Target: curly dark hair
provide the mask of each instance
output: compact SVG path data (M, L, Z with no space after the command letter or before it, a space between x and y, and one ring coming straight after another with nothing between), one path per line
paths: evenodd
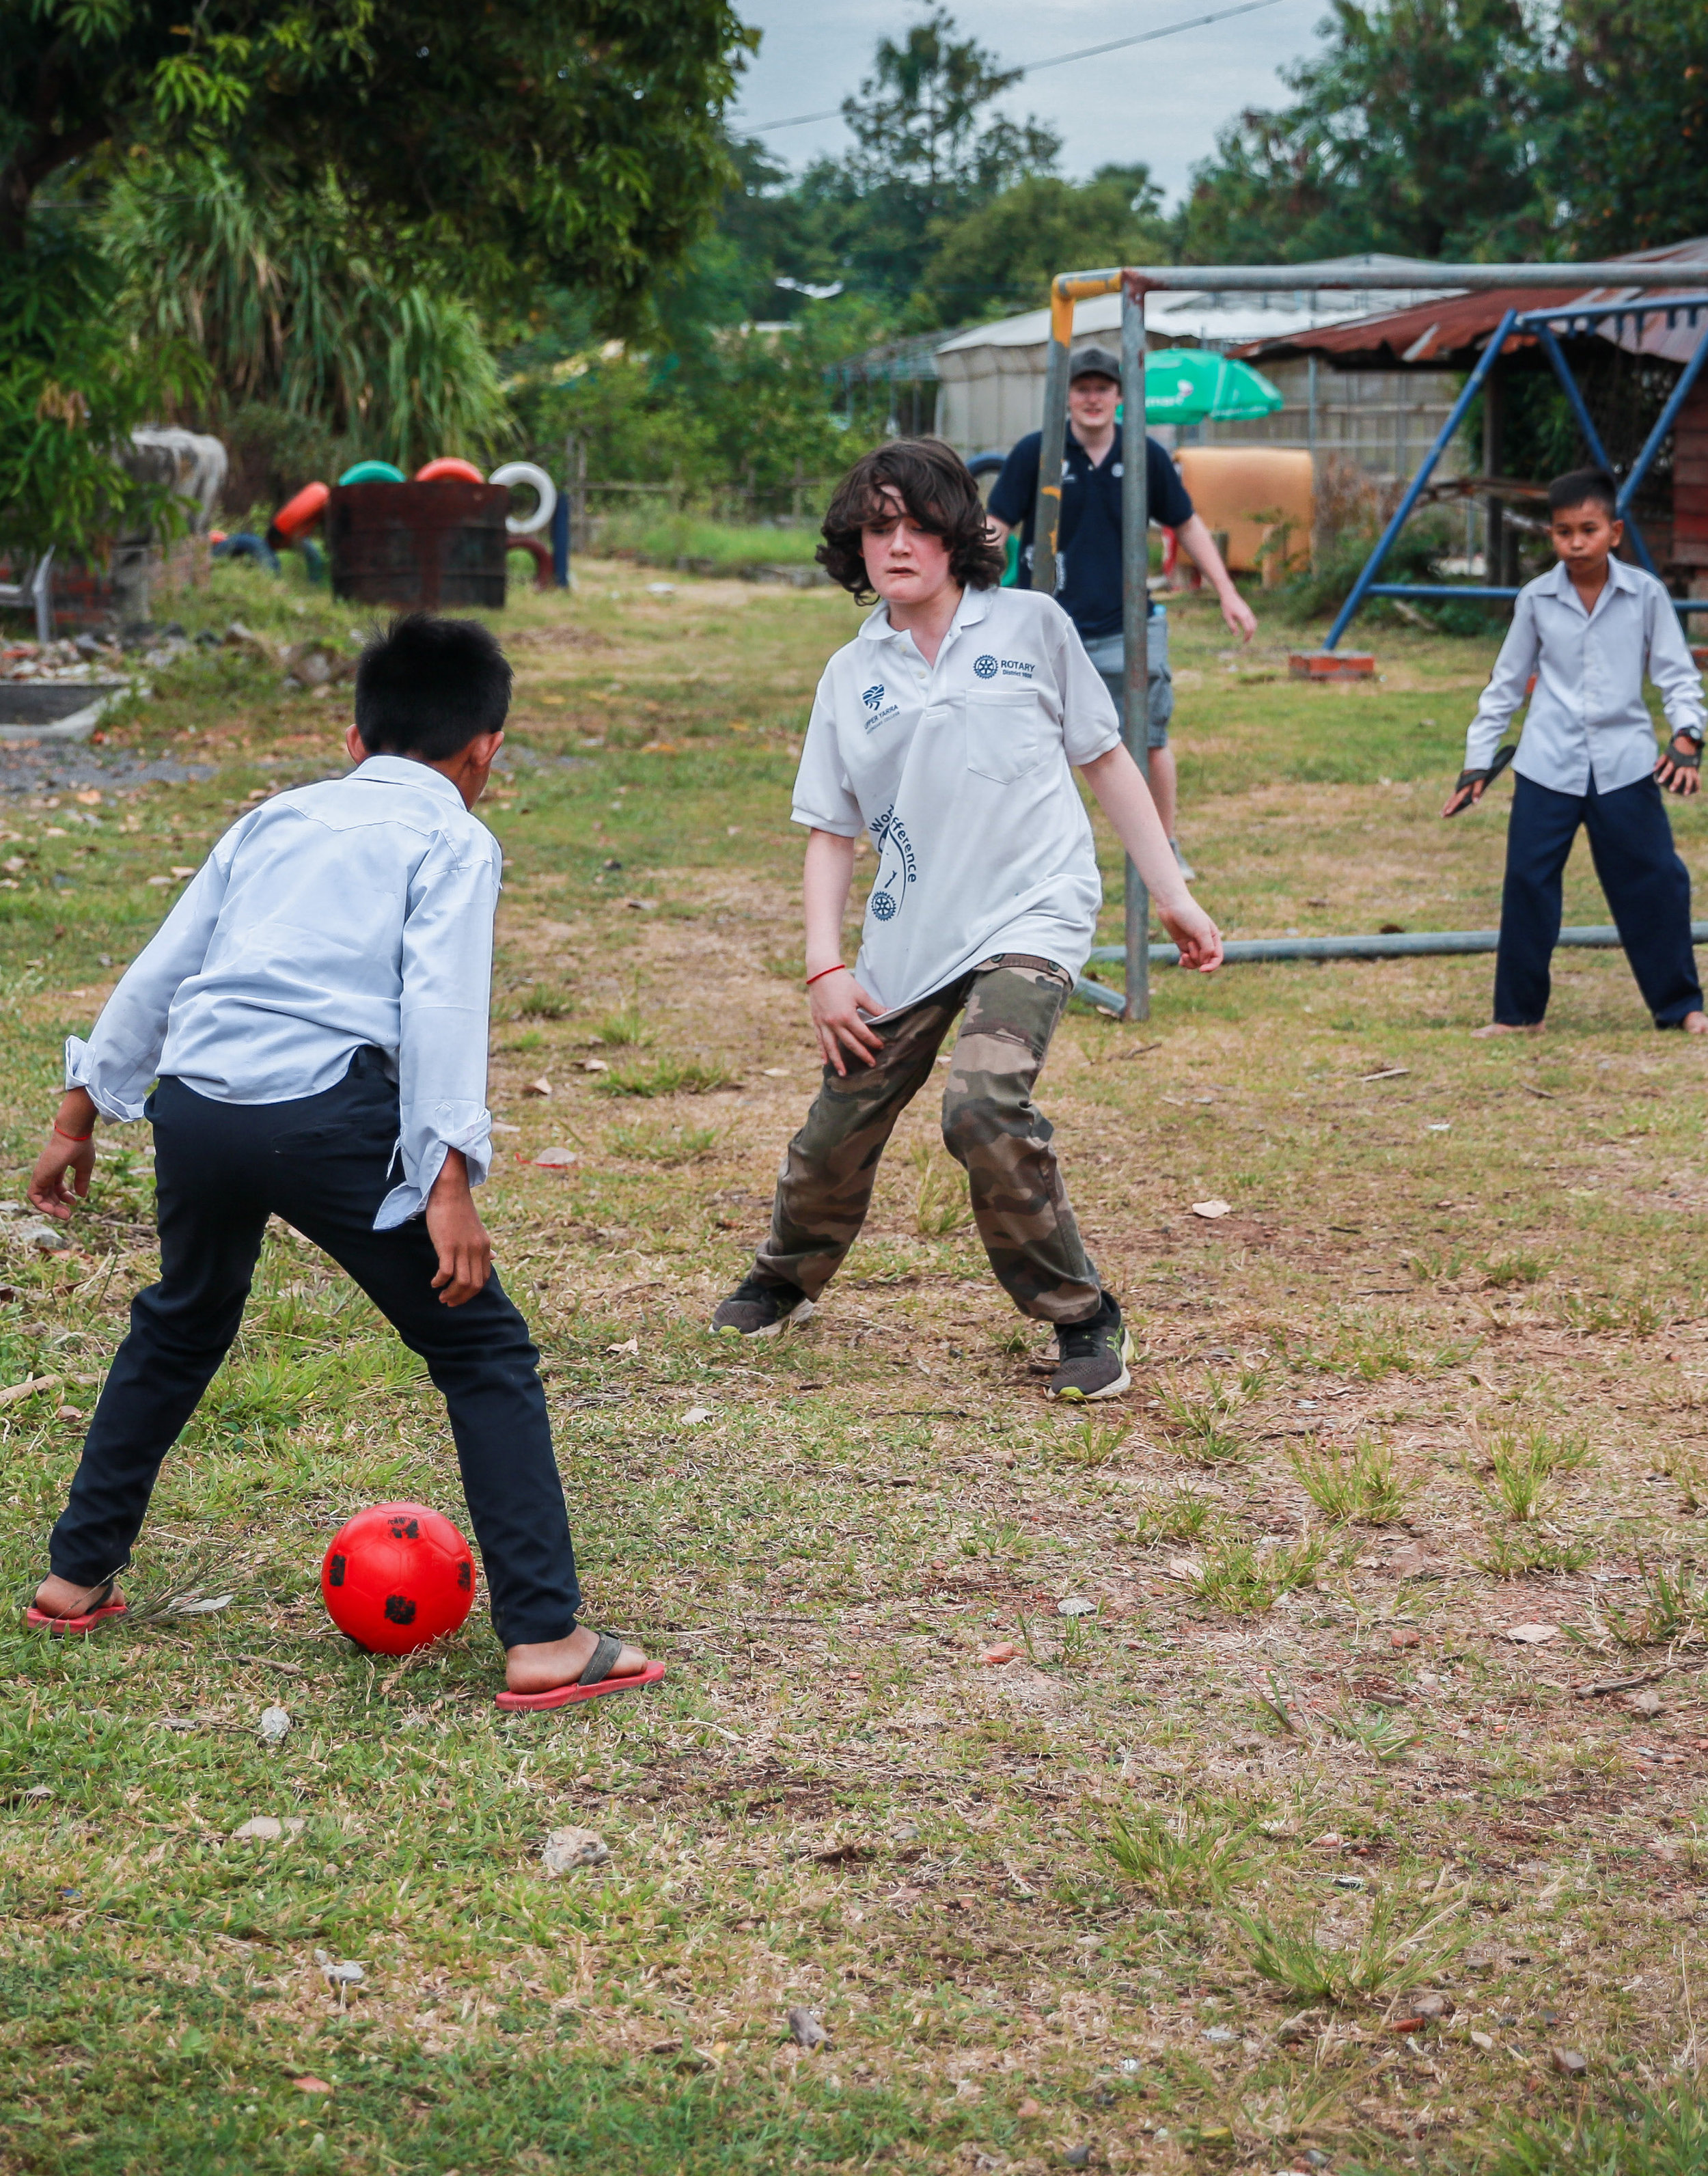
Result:
M818 563L861 603L874 598L862 552L861 530L880 518L885 490L895 491L911 518L948 545L952 577L966 588L987 589L1000 583L1005 555L986 535L986 514L976 481L958 454L939 438L894 440L862 456L849 471L833 496L823 525L824 542L815 554Z

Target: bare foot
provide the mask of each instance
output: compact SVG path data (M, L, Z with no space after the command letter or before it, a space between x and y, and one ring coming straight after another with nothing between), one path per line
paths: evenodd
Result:
M561 1640L510 1646L507 1651L506 1684L511 1692L538 1695L577 1681L594 1653L599 1635L585 1625ZM625 1643L609 1674L612 1678L637 1674L647 1666L643 1651Z
M1474 1039L1485 1039L1511 1035L1537 1035L1542 1031L1542 1022L1520 1025L1499 1022L1490 1022L1471 1031Z
M84 1614L93 1607L121 1598L111 1582L99 1581L90 1586L78 1586L52 1574L40 1585L35 1597L35 1606L45 1617L69 1618Z
M1686 1033L1697 1035L1708 1034L1708 1015L1700 1010L1696 1010L1687 1015L1680 1024Z

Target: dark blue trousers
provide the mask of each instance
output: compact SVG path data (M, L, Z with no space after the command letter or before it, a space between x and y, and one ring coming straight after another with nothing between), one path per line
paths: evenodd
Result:
M343 1080L321 1095L264 1106L226 1105L199 1096L174 1078L162 1079L151 1098L162 1275L133 1301L130 1330L107 1374L49 1557L54 1573L79 1585L95 1585L127 1565L160 1467L236 1337L269 1214L276 1213L329 1254L364 1291L427 1367L448 1408L471 1523L481 1551L494 1629L505 1646L558 1640L572 1631L580 1600L565 1504L534 1346L523 1319L494 1276L478 1296L452 1309L431 1288L438 1258L422 1218L378 1232L373 1220L390 1185L399 1120L398 1094L375 1051L361 1051Z
M1562 924L1562 876L1580 825L1587 830L1595 868L1637 983L1658 1028L1675 1027L1704 1004L1690 935L1690 884L1688 871L1676 851L1661 789L1651 776L1606 793L1564 794L1517 775L1510 812L1493 1018L1505 1025L1528 1026L1544 1019L1551 990L1550 960Z

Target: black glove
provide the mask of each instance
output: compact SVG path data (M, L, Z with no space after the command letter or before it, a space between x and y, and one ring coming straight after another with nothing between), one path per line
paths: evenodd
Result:
M1487 787L1511 762L1516 751L1516 743L1507 743L1498 749L1491 764L1485 770L1468 769L1461 770L1452 792L1456 794L1482 781L1486 793ZM1475 801L1461 803L1461 809L1454 809L1451 813L1461 813L1462 808L1475 805Z

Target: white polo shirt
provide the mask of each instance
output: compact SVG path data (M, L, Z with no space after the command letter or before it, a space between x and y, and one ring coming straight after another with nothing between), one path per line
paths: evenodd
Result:
M1121 739L1114 706L1072 623L1053 599L1035 591L967 589L933 666L908 634L892 629L883 602L828 666L818 688L794 792L793 820L848 838L868 830L878 857L855 975L886 1014L937 992L995 951L1045 955L1078 977L1093 943L1101 892L1092 832L1071 770L1114 748Z

